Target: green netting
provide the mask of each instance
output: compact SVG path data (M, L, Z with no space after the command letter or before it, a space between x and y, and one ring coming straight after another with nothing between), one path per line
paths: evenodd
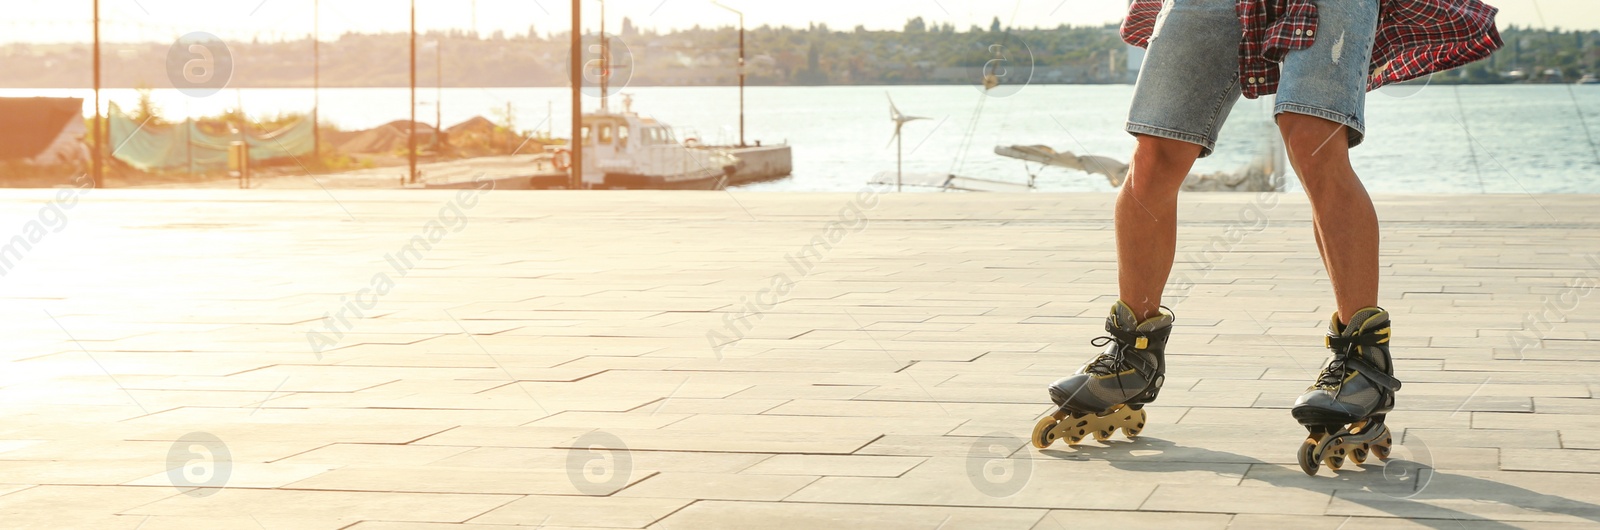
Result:
M218 171L227 169L227 149L232 142L240 139L238 135L217 135L204 132L193 122L156 126L146 124L143 128L113 103L109 113L109 143L115 150L115 158L143 171ZM313 151L313 126L308 120L298 120L284 128L263 134L246 134L244 139L249 145L250 158L253 164L307 155Z

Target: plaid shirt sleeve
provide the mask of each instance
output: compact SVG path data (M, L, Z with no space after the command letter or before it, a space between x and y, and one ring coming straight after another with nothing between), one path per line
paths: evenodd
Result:
M1124 21L1121 30L1121 37L1127 44L1138 47L1147 48L1163 4L1163 0L1135 0L1129 9L1128 15Z
M1277 0L1270 2L1256 2L1246 1L1238 3L1242 19L1247 5L1253 5L1252 20L1246 27L1247 35L1252 31L1259 32L1261 41L1257 55L1273 63L1281 63L1289 51L1308 48L1314 43L1318 20L1317 6L1309 0ZM1259 12L1268 8L1277 16L1272 16Z
M1373 51L1369 90L1468 64L1487 57L1504 45L1494 23L1498 9L1476 0L1383 0L1379 26Z
M1369 90L1461 66L1487 57L1503 45L1494 23L1497 9L1478 0L1380 0L1380 14L1370 66ZM1237 0L1236 8L1243 30L1239 47L1239 77L1244 97L1254 98L1276 92L1279 74L1279 64L1290 51L1307 48L1315 42L1318 20L1316 5L1312 0ZM1148 47L1158 22L1164 0L1135 0L1121 29L1122 40L1133 46Z

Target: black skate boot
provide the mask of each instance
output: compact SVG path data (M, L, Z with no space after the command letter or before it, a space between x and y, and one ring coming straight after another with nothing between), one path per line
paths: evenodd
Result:
M1291 413L1310 433L1298 452L1298 462L1308 475L1315 475L1322 464L1337 471L1347 458L1357 464L1363 463L1370 454L1386 461L1392 444L1390 431L1384 423L1386 414L1392 410L1401 382L1394 377L1389 345L1390 335L1389 315L1385 310L1376 307L1359 310L1347 325L1340 323L1337 313L1333 316L1325 343L1332 352L1332 356L1314 384L1296 401Z
M1105 442L1119 427L1130 440L1144 428L1146 416L1143 406L1155 400L1164 380L1164 351L1174 319L1169 309L1152 318L1139 323L1128 305L1118 301L1113 308L1104 325L1109 335L1094 339L1091 344L1106 349L1074 374L1054 382L1049 388L1050 397L1059 409L1037 422L1031 442L1037 448L1046 448L1057 439L1065 438L1070 446L1091 435L1098 441Z

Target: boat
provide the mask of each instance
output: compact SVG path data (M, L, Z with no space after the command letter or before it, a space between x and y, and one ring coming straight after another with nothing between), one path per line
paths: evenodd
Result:
M1282 192L1285 185L1286 170L1279 142L1268 142L1264 150L1252 163L1238 171L1187 175L1180 188L1184 191L1253 192ZM870 180L870 184L884 186L904 186L945 191L1018 193L1036 191L1037 172L1027 167L1027 179L1023 181L988 179L940 173L906 173L902 175L892 171L879 172ZM1040 145L997 146L994 151L997 155L1047 167L1067 169L1104 176L1113 187L1120 187L1126 180L1130 165L1108 157L1093 155L1080 155Z
M1593 85L1600 84L1600 77L1595 74L1586 74L1575 84L1584 85Z
M1281 141L1274 135L1264 142L1261 151L1249 165L1237 171L1187 175L1181 186L1182 191L1262 192L1275 192L1284 190L1286 170ZM1059 151L1043 145L996 146L995 154L1040 165L1067 169L1105 176L1112 187L1120 187L1127 179L1129 164L1108 157L1092 155L1077 155L1069 151ZM1030 169L1028 187L1032 187L1034 179L1033 173Z
M583 164L578 170L582 187L592 189L718 190L725 189L733 175L739 171L740 159L722 150L697 148L679 141L671 126L631 110L631 98L626 98L623 112L613 112L605 109L583 114L581 133ZM565 147L556 147L558 164L571 160L570 153Z
M791 146L786 143L772 144L764 144L758 140L753 145L745 144L710 145L700 143L694 138L686 139L686 145L694 149L706 149L724 152L738 159L738 169L730 178L728 185L736 186L780 179L791 176L793 167Z
M595 48L600 55L593 71L599 85L600 106L597 111L582 113L576 142L582 155L580 167L571 167L572 155L570 148L557 150L555 161L557 167L569 172L569 179L583 189L708 190L724 190L740 167L739 159L721 149L697 148L698 141L679 142L672 127L655 119L632 111L632 95L623 94L623 111L613 113L608 100L615 92L610 82L614 71L632 66L614 64L609 36L605 32L604 4L602 0L599 45ZM576 101L580 86L573 86Z

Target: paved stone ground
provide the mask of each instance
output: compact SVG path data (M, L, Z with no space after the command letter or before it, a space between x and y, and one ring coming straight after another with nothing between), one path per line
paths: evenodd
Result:
M1385 225L1383 303L1394 313L1395 350L1406 385L1389 423L1401 432L1396 463L1304 477L1292 456L1304 433L1285 410L1325 358L1319 334L1333 308L1300 195L1186 194L1180 260L1167 302L1178 314L1167 385L1142 438L1036 450L1023 441L1046 406L1044 385L1087 360L1115 288L1108 195L899 195L454 191L92 191L50 204L50 189L0 194L0 236L30 243L1 253L5 364L0 373L0 527L482 529L514 525L549 528L1338 528L1593 528L1600 520L1600 338L1600 198L1589 196L1380 196Z

